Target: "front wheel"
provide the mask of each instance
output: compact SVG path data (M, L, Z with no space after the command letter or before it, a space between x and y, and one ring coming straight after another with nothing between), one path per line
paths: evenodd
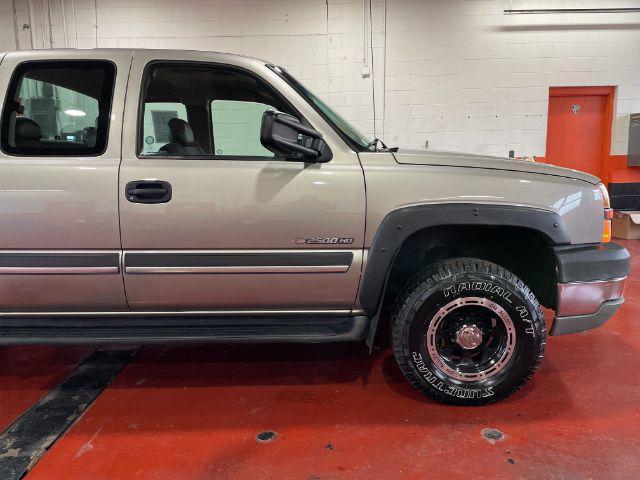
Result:
M398 303L394 317L392 331L394 352L402 372L417 389L436 401L456 405L484 405L505 398L520 389L533 375L543 356L546 339L545 323L538 301L528 287L514 274L493 263L473 258L458 258L437 263L420 272L409 285Z

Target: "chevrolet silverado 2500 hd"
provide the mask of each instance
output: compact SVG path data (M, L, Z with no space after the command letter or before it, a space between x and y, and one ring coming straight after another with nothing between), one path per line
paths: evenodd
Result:
M370 345L383 322L390 322L391 341L401 370L415 387L435 400L453 404L486 404L508 396L527 382L541 361L547 337L540 304L556 311L550 335L576 332L599 326L621 306L630 257L623 247L610 242L610 210L606 188L592 175L532 162L444 152L390 149L362 135L284 69L253 58L211 52L109 49L36 51L0 54L0 226L0 344L48 343L209 341L330 342L364 340Z

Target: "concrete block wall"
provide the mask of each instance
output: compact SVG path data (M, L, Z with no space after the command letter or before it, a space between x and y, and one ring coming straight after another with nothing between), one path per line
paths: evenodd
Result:
M389 145L420 148L445 149L502 155L513 149L517 155L545 155L548 93L549 86L613 85L617 87L611 154L626 154L629 114L640 111L640 14L504 15L508 0L372 0L370 19L367 0L75 0L78 47L184 48L238 52L263 58L282 64L365 133L379 136ZM18 39L21 49L30 48L29 18L26 0L16 0L17 34L14 25L13 0L0 0L0 50L14 50ZM51 36L49 32L48 2L43 0L44 12L40 21L39 1L33 1L35 48L65 47L60 0L52 0ZM513 0L513 8L629 7L638 5L634 0L583 0L579 2L555 0ZM77 44L70 0L64 0L69 46ZM363 79L363 56L372 74Z

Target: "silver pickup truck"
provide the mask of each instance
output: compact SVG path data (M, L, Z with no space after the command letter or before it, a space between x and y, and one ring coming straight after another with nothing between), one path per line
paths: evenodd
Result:
M556 312L550 335L576 332L598 326L614 314L622 302L629 261L628 251L610 241L610 210L606 186L588 174L525 161L440 152L399 150L365 137L282 68L257 59L208 51L115 50L51 50L0 54L0 344L48 344L199 341L302 342L374 341L375 332L389 332L399 366L413 386L436 401L463 405L486 404L504 398L522 387L538 367L546 342L546 328L540 304Z

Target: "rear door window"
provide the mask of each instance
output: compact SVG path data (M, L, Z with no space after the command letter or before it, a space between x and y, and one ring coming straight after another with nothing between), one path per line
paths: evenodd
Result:
M116 66L107 61L38 61L24 63L18 66L12 77L2 114L1 137L2 149L9 154L40 156L93 156L101 154L106 149Z

